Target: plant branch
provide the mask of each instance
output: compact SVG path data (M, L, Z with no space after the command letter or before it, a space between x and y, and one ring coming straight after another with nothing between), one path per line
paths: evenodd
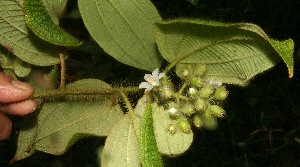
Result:
M58 90L48 90L40 92L36 92L31 98L32 99L38 99L55 97L57 98L66 96L71 95L110 95L117 94L121 91L126 93L135 92L140 92L138 91L142 90L137 87L127 87L125 88L117 88L99 89L67 89L69 88Z

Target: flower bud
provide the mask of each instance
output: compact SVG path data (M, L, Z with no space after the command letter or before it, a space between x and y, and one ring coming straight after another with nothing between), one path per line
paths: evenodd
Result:
M205 100L202 99L200 98L196 100L194 104L195 105L195 109L198 111L204 111L206 108L206 104Z
M199 77L194 77L190 80L190 84L195 87L197 88L201 88L203 85L203 80Z
M185 114L189 116L195 113L195 111L192 105L188 103L183 103L181 108L181 112L184 114Z
M203 124L203 123L199 114L195 114L195 116L193 118L193 122L194 126L198 127L196 128L201 128Z
M214 87L209 85L202 87L199 92L199 96L203 98L208 98L212 95L214 91Z
M194 73L193 71L194 76L203 76L205 74L206 70L206 69L205 65L197 65L194 69Z
M212 115L217 116L215 117L223 118L225 115L226 114L224 109L217 105L211 105L209 109Z
M189 87L188 93L191 97L196 98L198 94L197 92L198 92L196 88L192 87L190 89Z
M183 79L186 79L191 77L193 73L193 69L192 65L180 64L179 63L176 67L176 72L177 76Z
M191 128L190 124L187 119L180 119L178 122L178 126L181 131L185 133L190 133L191 132Z
M217 100L222 100L226 99L228 95L228 90L227 92L226 87L222 86L219 86L221 87L216 88L216 93L215 91L214 98Z
M204 114L203 117L200 118L202 118L203 126L205 129L211 130L215 130L217 127L217 121L215 117L210 115Z

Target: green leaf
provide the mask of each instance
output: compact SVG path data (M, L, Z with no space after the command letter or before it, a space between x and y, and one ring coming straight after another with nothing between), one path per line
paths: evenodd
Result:
M21 59L15 58L13 66L14 66L14 70L15 74L19 77L25 77L29 75L31 71L31 66L23 61L19 60Z
M0 44L6 48L9 51L15 55L22 60L28 63L40 66L48 66L53 65L59 63L58 48L48 44L41 40L37 38L33 34L29 33L29 29L28 29L24 18L25 16L23 10L18 3L14 0L1 0L0 3Z
M288 39L290 40L281 41L271 40L271 42L276 51L278 52L284 61L288 68L289 76L289 78L292 78L294 74L294 63L293 56L290 55L293 55L294 50L290 48L294 48L294 43L292 39Z
M133 1L105 0L94 0L90 1L80 0L78 2L80 12L83 20L90 34L95 40L106 52L119 61L125 64L141 69L152 71L156 68L160 67L162 60L159 56L157 51L153 29L155 22L162 21L157 11L151 2L147 0Z
M103 151L101 155L101 166L106 167L117 167L115 166L130 167L141 166L140 164L139 153L139 148L138 139L135 132L133 125L130 118L129 114L126 114L117 122L107 137Z
M233 84L244 85L254 76L272 67L279 62L281 57L286 61L291 77L293 69L292 65L293 41L289 40L282 42L276 41L267 37L267 36L257 25L243 23L235 24L227 24L209 21L211 22L200 20L175 20L173 21L169 21L157 23L156 34L156 38L159 49L163 57L174 65L178 63L183 65L192 64L205 64L208 70L206 76L210 79L225 83Z
M152 110L150 100L147 100L147 105L145 109L145 113L144 114L141 121L140 136L140 154L142 165L145 167L153 166L158 167L163 166L163 164L162 159L158 150L155 138L153 123Z
M21 128L19 132L17 147L17 149L14 158L10 161L13 162L18 161L22 159L26 158L32 155L32 154L37 151L33 148L32 149L32 144L34 141L36 132L38 128L36 125L37 123L37 117L39 113L40 112L35 112L31 114L28 114L30 115L24 117L21 124Z
M44 105L39 115L37 123L37 129L34 135L35 137L32 142L32 149L57 155L63 154L66 150L78 140L85 137L92 136L107 136L113 126L123 115L123 113L119 105L112 104L111 98L106 97L98 101L77 101L49 102ZM75 91L80 89L91 88L107 89L111 88L109 85L99 80L93 79L88 79L84 80L81 80L71 84L67 85L66 89L74 89ZM19 138L19 142L25 139Z
M41 0L45 7L47 11L47 12L51 17L51 18L56 25L60 24L59 23L59 19L64 15L66 11L67 3L68 0Z
M45 7L41 1L39 0L24 0L24 4L25 20L30 29L40 38L46 41L56 45L63 46L77 46L81 45L81 42L77 41L74 37L66 33L63 29L58 26L53 22L51 17L48 13Z
M170 156L174 156L179 155L187 151L191 145L193 140L193 132L187 133L182 132L178 127L174 134L173 134L169 131L168 130L171 124L176 126L177 120L171 119L169 113L161 106L157 106L157 104L153 102L152 106L153 110L154 130L158 149L160 153L166 155Z

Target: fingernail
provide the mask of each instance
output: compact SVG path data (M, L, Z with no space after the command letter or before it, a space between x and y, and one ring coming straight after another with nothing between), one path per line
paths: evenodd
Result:
M28 89L28 85L25 83L20 81L14 80L11 81L12 85L13 85L18 88L24 89Z

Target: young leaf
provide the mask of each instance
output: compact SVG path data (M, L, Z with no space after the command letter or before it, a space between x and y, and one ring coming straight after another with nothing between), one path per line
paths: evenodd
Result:
M179 155L183 153L188 150L192 143L193 139L193 132L187 133L182 132L181 130L177 128L173 134L169 131L170 125L175 125L176 127L177 120L174 120L170 119L170 115L169 114L162 106L158 106L156 103L152 104L153 111L154 129L157 145L158 149L161 154L164 154L170 156L174 156Z
M59 53L58 48L43 41L38 38L29 32L24 18L25 16L23 10L18 3L14 0L1 0L0 3L0 45L4 46L8 50L22 60L28 63L40 66L48 66L60 63L58 55Z
M140 165L139 152L139 148L138 139L129 115L130 114L126 114L116 123L107 137L103 151L101 154L101 166L106 167L113 167L117 166L132 167L136 166L139 167Z
M144 167L148 167L153 166L158 167L163 166L162 159L158 150L155 138L154 130L153 125L152 109L151 105L150 100L147 100L147 105L145 109L145 112L143 116L141 121L140 136L140 155L142 164Z
M254 76L272 67L279 62L281 56L286 62L291 76L292 76L293 66L292 56L294 46L292 40L289 40L281 42L268 38L266 34L256 25L243 23L237 24L228 24L198 20L175 20L171 21L161 22L157 24L156 33L156 38L160 52L166 60L173 63L188 64L205 64L207 68L207 77L216 81L233 84L244 85Z
M72 36L66 33L63 29L58 26L52 21L51 17L47 12L46 8L40 0L24 0L24 4L25 20L30 29L40 38L46 41L56 45L63 46L78 46L82 44L76 39Z
M106 52L119 61L125 64L141 69L152 71L156 68L160 67L162 59L159 57L155 42L154 34L153 30L155 22L161 21L159 14L149 0L130 1L126 0L125 1L113 0L95 0L91 1L83 0L79 0L78 3L80 12L83 20L90 34L95 40Z
M72 144L81 138L89 136L107 136L113 126L123 115L123 113L119 105L112 104L111 98L104 98L99 101L76 101L68 102L70 101L58 102L49 102L44 105L39 115L37 123L37 128L34 139L32 139L32 149L41 151L57 155L63 154ZM85 80L81 80L68 85L65 89L76 90L90 88L108 89L111 88L109 85L99 80L93 79L87 79ZM19 141L24 141L24 138L19 138ZM31 143L24 143L28 145Z

